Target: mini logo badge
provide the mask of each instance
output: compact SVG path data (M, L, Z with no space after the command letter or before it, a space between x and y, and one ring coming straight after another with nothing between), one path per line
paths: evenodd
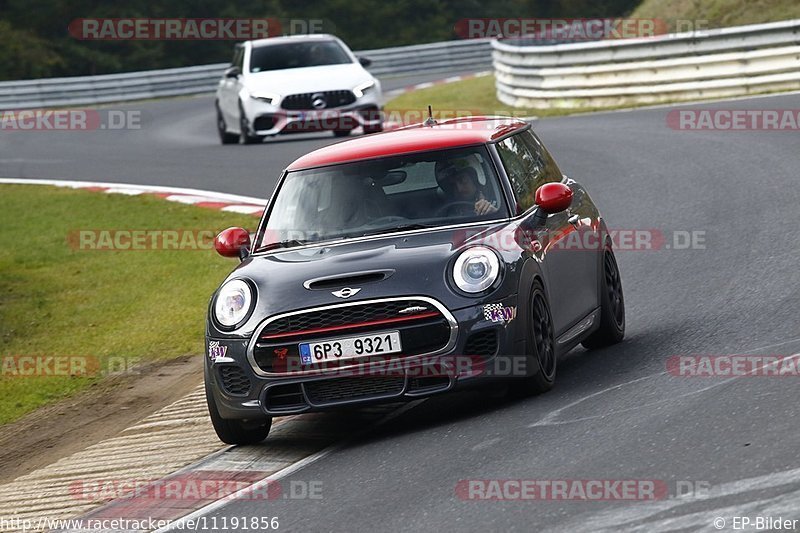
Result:
M340 290L331 292L333 295L339 298L345 299L350 297L358 293L362 288L352 288L346 287Z
M227 350L228 346L221 346L219 341L210 341L208 347L208 353L210 360L214 361L218 358L225 357Z

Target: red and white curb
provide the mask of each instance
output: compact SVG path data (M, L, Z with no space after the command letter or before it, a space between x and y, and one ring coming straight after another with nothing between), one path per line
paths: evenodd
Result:
M152 195L170 201L229 212L255 215L260 217L267 203L267 199L237 195L226 193L189 188L148 185L125 184L104 182L34 179L0 178L0 184L43 185L87 190L112 194L137 195Z
M493 74L493 71L483 71L477 73L455 76L454 76L431 82L426 82L408 86L401 88L392 90L385 93L387 97L395 97L409 92L429 88L435 86L486 76Z

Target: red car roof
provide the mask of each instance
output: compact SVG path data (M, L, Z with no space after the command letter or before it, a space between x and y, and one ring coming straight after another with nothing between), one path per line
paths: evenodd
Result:
M297 170L368 159L392 156L407 153L453 148L486 143L525 127L527 123L519 119L504 117L490 117L476 116L448 120L431 127L418 124L385 133L364 136L318 149L295 160L286 170Z

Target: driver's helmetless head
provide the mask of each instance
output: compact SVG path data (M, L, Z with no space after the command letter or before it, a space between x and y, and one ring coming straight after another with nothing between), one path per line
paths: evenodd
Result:
M462 199L466 201L474 199L479 189L477 172L474 168L467 166L463 166L459 167L451 164L437 169L437 182L444 193L448 196L453 198Z

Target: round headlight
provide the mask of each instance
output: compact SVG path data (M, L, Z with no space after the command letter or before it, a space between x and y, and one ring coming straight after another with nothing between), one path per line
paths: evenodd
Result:
M250 311L253 304L253 294L249 284L239 279L226 282L219 291L215 301L214 310L216 320L221 325L227 327L231 327L235 326L244 320Z
M498 278L500 271L500 265L498 257L491 249L481 246L466 249L456 260L454 265L453 278L456 286L461 290L468 293L479 293L492 286Z

